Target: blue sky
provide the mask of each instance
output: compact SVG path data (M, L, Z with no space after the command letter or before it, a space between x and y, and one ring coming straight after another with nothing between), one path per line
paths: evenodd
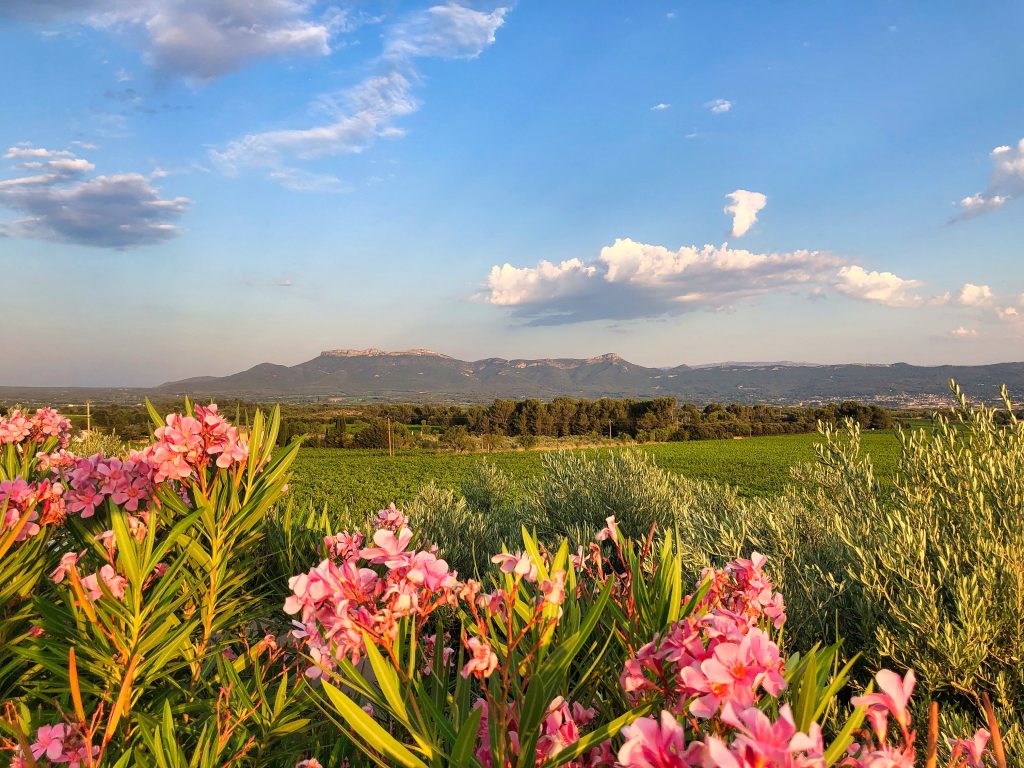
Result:
M0 342L1 384L147 385L192 375L229 373L262 361L294 364L336 347L431 348L460 358L586 356L611 351L646 365L780 359L831 362L979 363L1023 359L1024 328L1024 102L1017 96L1024 57L1019 41L1024 9L1019 3L803 3L679 2L355 3L269 0L6 0L0 7L4 119L0 123L0 261L7 311Z

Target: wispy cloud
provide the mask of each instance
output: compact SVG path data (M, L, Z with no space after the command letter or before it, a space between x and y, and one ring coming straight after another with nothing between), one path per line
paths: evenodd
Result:
M669 109L671 105L667 103L661 102L651 107L651 111L663 111Z
M725 195L731 202L725 206L724 212L734 217L730 236L737 238L744 236L757 220L758 213L766 207L767 197L763 193L750 191L742 189L738 189Z
M386 32L383 52L376 61L377 72L342 94L321 96L315 101L316 111L328 114L328 119L307 127L280 129L248 134L227 144L223 149L210 151L211 157L225 172L232 174L249 167L267 168L269 177L285 183L304 173L291 167L293 163L322 157L362 152L378 138L392 138L405 135L395 121L418 110L420 103L412 91L420 79L414 63L419 58L473 59L494 42L496 32L503 24L508 8L499 8L491 12L482 12L450 2L411 14L393 24Z
M730 100L719 98L705 103L704 106L714 114L723 114L729 112L733 106L733 104Z
M1012 199L1024 194L1024 138L1014 147L1004 145L994 148L990 153L993 167L987 189L963 198L957 203L960 211L953 221L972 218L999 209Z
M0 228L6 236L50 240L104 248L126 248L159 243L175 237L180 233L177 224L191 202L186 198L163 199L148 177L135 173L88 177L95 167L92 163L68 150L54 150L26 145L9 148L3 157L15 161L14 168L28 174L0 180L0 206L22 216Z

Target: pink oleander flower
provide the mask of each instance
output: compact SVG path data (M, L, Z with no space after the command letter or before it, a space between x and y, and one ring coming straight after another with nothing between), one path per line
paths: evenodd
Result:
M548 706L541 724L534 754L533 765L542 765L563 749L577 742L581 734L580 730L592 721L594 712L574 702L570 705L561 697L556 697ZM485 768L494 768L490 747L489 724L490 711L486 700L477 698L472 707L483 711L477 734L477 745L475 756ZM567 768L591 768L610 767L616 764L612 755L609 741L605 740L596 747L568 762L558 764ZM518 709L517 702L510 702L505 711L506 722L502 724L510 752L509 757L517 757L520 752Z
M300 761L296 764L294 768L323 768L322 764L315 758L311 758Z
M565 596L565 583L566 575L565 571L559 570L552 574L551 578L542 580L540 586L546 602L555 606L559 606L564 602Z
M437 634L422 637L422 650L424 658L424 662L421 668L421 672L424 676L432 674L437 642ZM449 646L444 646L442 652L441 663L447 667L455 653L455 649Z
M20 533L14 538L17 543L39 534L40 526L37 522L40 518L37 508L39 502L40 486L26 482L24 478L18 477L13 480L0 481L0 531L5 532L21 526ZM44 488L44 493L49 492Z
M757 555L749 561L734 561L724 569L706 571L701 579L710 582L709 589L694 613L672 625L626 661L619 682L630 701L636 703L650 696L657 696L664 707L677 714L686 709L697 718L714 718L725 703L744 709L755 703L764 692L776 697L785 686L784 665L778 647L759 626L759 622L774 622L779 618L772 609L778 605L766 576L760 572L764 559Z
M471 656L461 671L462 677L466 678L472 675L481 680L490 676L498 666L498 659L489 645L476 637L470 637L466 645Z
M54 408L43 408L37 410L31 420L31 431L30 438L40 443L52 437L58 437L60 448L65 448L70 440L71 428L70 420L61 416Z
M39 471L44 472L52 471L53 472L70 469L74 466L78 458L75 454L62 448L60 448L50 453L38 452L36 455Z
M64 753L65 724L60 723L53 725L43 725L37 730L35 742L30 746L33 759L38 760L44 756L51 761L56 761L62 757Z
M659 721L648 717L640 718L630 725L624 727L621 732L625 739L617 757L619 763L625 768L683 768L689 766L696 767L701 765L704 751L703 745L698 742L686 745L684 728L670 711L662 711Z
M0 417L0 444L16 444L20 443L28 438L32 430L32 423L20 410L15 409L6 417Z
M488 613L496 619L503 620L507 615L507 606L508 594L502 589L497 589L491 593L482 593L476 598L478 607Z
M902 679L895 673L889 670L881 670L874 676L881 692L854 697L850 702L856 707L867 707L867 717L880 742L884 740L887 732L888 716L892 715L906 736L910 723L910 717L907 707L917 680L912 669L908 671Z
M380 510L376 516L375 523L377 528L398 531L408 525L408 520L392 503L385 509Z
M505 553L497 554L492 557L492 562L499 565L501 571L510 574L523 578L529 582L536 582L538 577L538 569L536 565L527 553L522 552L515 555Z
M81 553L69 552L63 555L56 569L49 576L54 583L61 583L65 577L68 571L72 567L77 563L81 556L85 555L85 549Z
M984 758L987 752L986 748L991 735L989 731L983 728L978 730L971 739L949 740L952 758L951 762L955 762L959 758L966 759L969 768L984 768Z
M453 605L464 588L445 561L437 558L435 551L411 551L412 532L404 526L397 532L387 529L378 530L373 537L375 547L359 548L361 538L340 533L324 543L330 556L314 568L289 580L291 592L284 604L284 611L301 619L294 622L293 636L301 641L313 663L306 673L315 678L332 669L336 661L346 657L357 663L364 650L364 632L377 643L390 644L397 634L400 619L415 615L419 624L441 605Z
M345 532L330 536L324 536L324 546L329 557L336 560L345 560L357 557L365 539L361 533L350 534Z
M105 564L100 570L98 574L92 574L82 579L82 585L87 590L88 596L91 600L97 600L104 596L100 581L105 585L114 598L119 600L123 598L127 580L119 574L115 570L110 564Z
M606 518L606 527L600 530L595 538L598 541L612 540L610 541L617 543L619 538L618 524L614 515Z
M373 542L377 546L363 549L359 555L371 564L385 564L388 568L399 567L407 561L408 555L405 550L412 538L412 532L409 528L405 527L399 531L397 537L393 531L383 529L376 531L373 537Z

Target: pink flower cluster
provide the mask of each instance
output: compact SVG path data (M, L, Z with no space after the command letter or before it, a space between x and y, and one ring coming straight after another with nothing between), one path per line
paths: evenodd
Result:
M29 417L17 408L6 417L0 417L0 445L9 444L18 445L26 441L41 444L52 438L57 438L60 449L66 448L71 436L71 421L61 416L54 408L42 408L37 410L33 416Z
M364 650L363 632L384 646L390 646L397 632L399 619L410 615L423 620L441 605L454 605L462 586L445 561L437 557L435 548L424 551L411 549L413 534L393 508L382 512L381 521L398 529L381 528L375 532L371 546L365 548L360 535L340 534L325 541L329 556L309 572L291 578L288 584L293 593L285 600L284 610L291 615L300 614L301 620L295 622L294 636L303 641L314 663L306 672L314 678L333 668L336 661L348 657L357 662Z
M32 484L20 477L11 480L0 481L0 535L21 526L20 532L15 537L15 542L20 542L39 533L41 525L62 521L65 515L62 484L47 479ZM23 522L26 515L28 522Z
M560 695L550 703L546 711L536 745L536 765L541 765L562 750L580 740L582 729L591 724L596 716L596 710L584 707L575 701L571 705ZM482 709L483 713L478 732L476 757L485 768L493 768L490 744L489 706L484 699L478 699L474 704L474 708ZM596 768L615 765L609 741L604 742L573 761L558 764L569 768ZM520 753L518 715L517 705L513 702L506 707L506 731L513 756Z
M83 738L80 727L75 724L58 723L53 725L43 725L37 730L35 741L29 746L33 761L47 760L51 765L67 765L71 768L80 768L83 764L91 765L100 752L100 746L89 747ZM27 757L19 750L13 757L10 768L26 768L29 764Z
M761 570L766 558L756 554L749 560L735 560L722 570L704 572L704 579L710 582L710 587L693 614L671 625L664 633L642 647L625 664L620 680L621 686L633 703L652 698L660 700L678 715L687 709L694 717L711 719L727 704L744 708L755 705L763 692L776 697L785 686L784 663L778 647L758 624L765 619L778 627L786 620L781 596L774 592L770 579Z
M705 735L695 732L693 740L686 742L686 725L671 712L663 709L659 719L642 718L621 730L625 740L618 754L618 763L625 768L665 768L671 766L701 768L825 768L824 745L820 727L813 722L806 733L798 733L789 705L782 705L775 723L758 707L739 707L730 702L723 707L718 735ZM911 671L903 679L887 669L875 675L880 692L853 698L852 705L866 707L874 736L851 744L837 764L843 768L912 768L915 764L914 738L907 706L916 681ZM951 742L952 758L948 765L984 768L989 733L982 728L972 739ZM888 718L895 720L900 727L895 739L889 740Z
M129 458L123 460L116 457L105 458L102 454L76 460L72 469L65 475L69 487L65 496L68 511L79 514L84 519L94 515L98 507L108 498L129 512L136 512L151 496L154 484L154 470L145 452L132 452Z
M208 406L195 405L195 417L172 413L166 417L166 424L155 431L156 442L146 450L147 457L154 470L154 481L159 483L169 479L184 479L190 477L196 468L204 468L214 459L218 468L227 468L245 461L248 455L247 445L241 439L237 429L218 413L216 403Z

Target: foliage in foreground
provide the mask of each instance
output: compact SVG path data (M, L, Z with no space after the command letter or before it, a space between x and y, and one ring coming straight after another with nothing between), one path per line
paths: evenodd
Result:
M281 502L295 449L273 453L278 417L257 417L245 435L209 407L186 405L186 414L155 418L155 442L127 456L76 456L68 451L69 425L54 411L0 419L0 682L6 755L17 765L143 766L300 765L546 765L907 766L941 752L950 766L1004 765L993 715L986 730L969 742L920 742L910 723L913 674L877 673L878 692L859 686L853 648L804 642L828 617L799 625L795 642L782 629L788 613L758 557L738 558L758 536L767 542L787 592L800 583L794 568L814 551L815 567L853 569L853 539L822 537L821 549L794 547L796 532L825 530L838 512L826 503L785 537L779 530L825 481L834 482L841 464L826 462L806 495L752 507L709 484L668 487L644 461L623 457L613 472L568 466L517 498L501 475L484 470L462 498L437 492L413 506L420 538L394 508L382 512L372 533L340 533L327 514L302 513ZM838 599L875 606L877 626L900 626L866 584L838 593ZM979 675L951 709L958 718L972 712L974 692L994 689ZM878 633L858 639L870 668L884 655ZM819 592L812 585L794 602L807 618ZM522 541L521 552L491 545L494 530L503 542ZM851 463L846 487L855 488L862 467ZM447 530L440 551L428 543ZM722 567L704 569L710 553Z

